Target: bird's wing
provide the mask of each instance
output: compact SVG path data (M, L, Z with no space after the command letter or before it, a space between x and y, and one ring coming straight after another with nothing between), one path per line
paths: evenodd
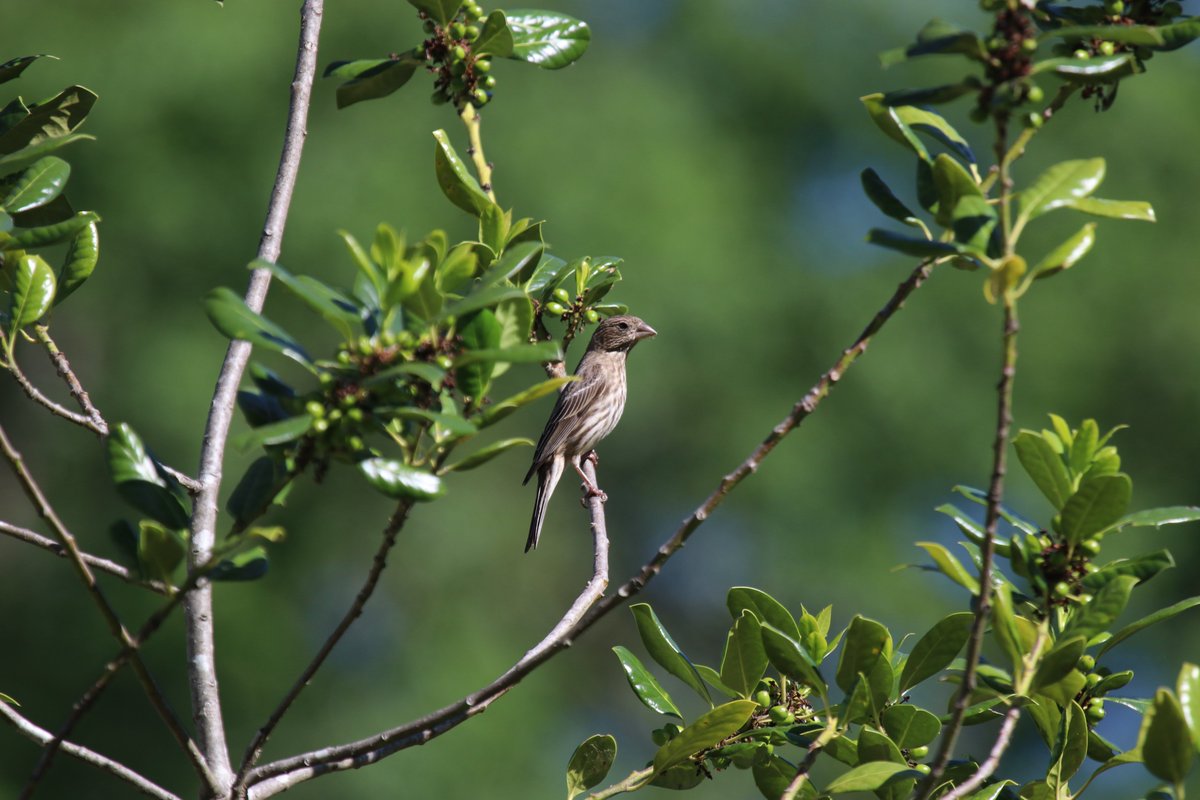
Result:
M568 384L560 394L536 448L531 467L525 479L526 484L531 476L564 445L571 431L577 428L577 422L593 405L602 387L602 381L598 375L585 364L581 364L575 375L580 379Z

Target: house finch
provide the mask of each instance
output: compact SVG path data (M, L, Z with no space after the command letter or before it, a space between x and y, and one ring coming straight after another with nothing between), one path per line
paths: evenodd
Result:
M626 356L640 340L657 335L656 331L637 317L618 314L599 323L576 370L578 380L567 384L560 394L536 448L531 467L524 480L525 485L536 472L539 477L535 505L525 552L537 546L549 500L562 475L567 458L583 480L589 495L604 497L604 493L581 471L581 458L592 453L594 447L614 429L622 414L626 398Z

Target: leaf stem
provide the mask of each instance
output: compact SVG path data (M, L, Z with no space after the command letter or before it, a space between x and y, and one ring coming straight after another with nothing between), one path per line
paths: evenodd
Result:
M599 791L587 795L586 800L604 800L623 793L635 791L646 785L648 780L654 775L655 771L652 766L631 772L626 778Z

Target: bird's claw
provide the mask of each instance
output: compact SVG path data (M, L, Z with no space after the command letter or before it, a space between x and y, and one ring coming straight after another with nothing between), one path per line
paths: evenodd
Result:
M608 498L607 494L596 486L592 486L585 483L580 487L584 490L584 495L580 500L581 506L586 508L588 501L592 498L599 498L601 503L606 503Z
M599 458L597 453L595 450L591 450L584 456L584 460L591 462L593 465L598 467L599 462Z

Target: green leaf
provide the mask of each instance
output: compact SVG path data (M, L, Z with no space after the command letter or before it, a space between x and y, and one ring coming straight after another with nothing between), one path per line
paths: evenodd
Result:
M186 553L185 545L179 534L152 520L142 520L139 524L137 551L139 570L144 579L170 582L173 574L182 561Z
M476 56L491 55L502 57L511 57L514 50L514 36L508 25L504 12L496 10L489 14L483 24L478 36L471 44L472 51Z
M633 614L643 643L652 658L671 674L686 684L711 705L711 698L702 680L692 664L666 630L651 607L644 603L630 605L630 610Z
M545 246L542 242L534 240L520 242L510 245L496 262L488 268L488 272L484 279L486 283L491 284L507 281L520 282L521 275L527 273L532 274L545 250Z
M1155 46L1154 49L1164 51L1171 51L1186 45L1200 37L1200 18L1193 16L1159 28L1158 31L1164 42L1161 46Z
M1154 222L1156 221L1155 213L1150 203L1142 201L1121 201L1089 197L1085 197L1067 203L1066 207L1091 215L1109 218Z
M458 330L464 346L469 351L493 352L498 347L501 334L500 326L493 312L485 308L460 319ZM458 366L455 370L455 379L458 389L477 405L485 397L491 381L495 363L481 358Z
M1041 658L1029 691L1036 691L1044 687L1057 683L1067 676L1077 665L1086 648L1087 640L1084 636L1060 639L1050 651Z
M1018 631L1012 598L1012 588L1010 584L1005 583L996 587L993 596L992 621L993 633L999 643L1014 665L1019 665L1025 652L1024 642Z
M938 223L944 226L950 226L960 200L970 197L983 198L982 191L972 175L954 158L944 153L938 155L934 160L932 167L934 183L939 196L937 218Z
M0 83L4 83L15 79L20 76L25 69L37 60L41 58L49 58L53 60L58 60L56 57L45 54L36 54L36 55L17 57L9 60L0 65Z
M1015 781L1006 779L995 783L991 783L971 794L966 796L965 800L998 800L1002 795L1006 797L1010 795L1005 791L1007 787L1016 785Z
M437 23L443 26L455 17L462 4L462 0L407 0L411 5L426 14Z
M901 118L899 109L904 107L891 106L883 102L884 96L881 92L859 97L872 120L886 135L914 152L922 162L928 162L930 157L927 149L908 125Z
M309 276L295 276L279 265L261 259L257 259L249 265L251 269L266 269L311 309L331 324L344 340L349 341L355 338L355 329L362 320L362 311L358 304L332 288Z
M1177 681L1177 694L1183 716L1187 724L1194 748L1200 749L1200 666L1186 662L1182 666Z
M19 170L37 161L67 145L83 140L95 140L93 136L85 134L70 134L44 140L32 145L27 146L6 155L0 156L0 175L6 175Z
M375 290L376 294L380 297L386 295L387 285L386 277L368 255L356 238L345 230L338 230L338 234L343 240L347 247L356 266L362 275Z
M916 544L927 552L933 559L939 570L953 581L966 589L972 594L979 595L979 584L977 578L969 573L949 550L940 544L932 542L917 542Z
M907 763L898 746L887 736L869 727L864 727L860 734L857 749L858 758L861 763L878 762L891 762L907 766ZM894 780L886 786L876 791L882 800L901 800L908 797L914 787L915 780Z
M206 300L206 311L214 326L224 335L232 339L241 339L280 353L312 369L312 360L302 347L282 328L249 308L241 297L226 287L219 287L210 292Z
M1164 525L1200 521L1200 506L1174 506L1150 509L1132 513L1123 517L1111 526L1110 531L1118 531L1128 527L1160 527Z
M982 41L974 32L964 29L940 19L933 19L924 26L918 34L916 43L903 48L881 54L881 62L885 69L909 58L933 54L960 54L977 61L985 61L988 54Z
M716 689L728 698L735 699L739 697L739 693L723 683L717 670L702 664L694 664L698 673L708 686Z
M100 219L94 212L80 212L59 222L19 230L3 241L3 249L29 249L52 245L67 241L79 232Z
M1140 738L1140 751L1147 770L1157 777L1176 785L1181 784L1190 771L1196 752L1188 725L1179 701L1169 689L1161 688L1156 691L1153 705L1144 717Z
M1059 529L1070 544L1076 544L1103 530L1120 519L1128 507L1132 491L1132 483L1128 476L1121 474L1096 476L1084 481L1077 491L1070 497L1062 508Z
M866 240L869 243L919 258L939 258L962 253L962 249L959 245L917 237L911 237L882 229L871 229L868 233Z
M243 528L263 514L276 499L283 489L288 478L288 470L281 460L263 456L251 463L231 494L226 504L226 510L233 516L238 527Z
M836 673L836 684L848 694L853 688L859 673L870 674L878 660L891 658L892 640L886 628L878 622L861 616L854 616L845 635Z
M1027 221L1057 208L1064 207L1091 194L1099 185L1104 178L1106 166L1103 157L1060 162L1046 170L1024 191L1018 194L1018 219Z
M473 469L486 463L500 455L516 447L534 446L532 439L523 438L511 438L492 443L484 447L459 461L441 468L437 474L442 475L457 471L461 472Z
M483 410L478 419L479 428L483 428L491 425L507 416L521 407L557 391L565 384L577 380L574 376L563 376L549 379L503 400L491 404Z
M424 61L407 52L390 58L333 62L326 70L323 76L343 78L344 82L338 86L336 94L337 108L341 109L362 101L381 98L390 95L409 81Z
M916 89L904 89L886 93L882 99L885 104L895 106L917 106L946 103L951 102L966 94L977 91L981 88L981 83L977 78L971 76L963 80L955 83Z
M704 775L691 762L685 761L673 766L656 775L649 781L649 785L678 791L682 791L694 788L704 781Z
M75 234L68 247L58 278L58 289L54 301L55 306L60 303L88 279L94 270L98 260L98 226L94 221Z
M874 761L856 766L829 782L824 789L824 794L835 794L862 791L874 791L883 787L894 781L922 778L922 773L909 769L907 765L886 761Z
M714 708L689 725L657 751L653 760L654 772L659 773L701 751L712 747L741 729L756 709L758 704L749 700L735 700Z
M108 465L113 482L122 498L136 509L172 530L187 529L189 518L176 484L165 476L154 459L147 451L142 440L128 424L121 422L111 428L109 436L105 443Z
M763 623L761 627L764 649L771 664L783 675L813 689L819 695L824 696L827 691L826 685L819 673L813 660L800 643L768 623Z
M920 223L914 212L901 202L874 169L868 168L863 170L860 176L864 191L873 204L883 213L887 216L909 225L920 227Z
M518 288L509 286L497 285L478 290L448 306L443 310L440 316L443 319L454 317L461 318L476 310L492 308L506 301L526 298L525 292Z
M482 361L514 363L540 363L561 360L562 356L561 350L557 342L547 341L534 344L524 344L506 348L474 350L467 350L454 361L455 368Z
M633 653L621 646L617 646L612 649L620 661L632 689L644 705L659 714L673 716L682 720L682 715L672 699L666 691Z
M264 546L258 545L247 549L221 561L217 565L209 574L210 580L227 581L244 581L255 580L264 576L268 571L269 563Z
M1071 25L1048 30L1041 34L1039 38L1061 38L1073 41L1093 39L1093 38L1132 45L1151 46L1162 46L1165 42L1159 28L1142 25L1087 25L1075 26Z
M1032 431L1022 430L1012 441L1020 462L1027 473L1055 510L1061 510L1072 493L1072 484L1063 461L1048 440L1041 435Z
M419 501L429 501L443 495L445 491L444 485L440 478L428 472L405 464L401 461L381 458L372 458L359 462L357 466L372 486L387 496L398 499L411 499Z
M406 362L386 369L364 380L363 385L368 387L379 386L391 383L399 379L406 380L411 377L415 377L435 387L445 379L446 371L435 365L427 362Z
M1046 776L1047 783L1053 788L1065 787L1070 778L1076 773L1086 758L1087 746L1087 724L1084 712L1073 699L1064 709L1060 726L1051 754L1051 763Z
M239 450L245 452L260 447L281 445L299 439L312 428L313 418L307 414L301 414L296 416L288 417L265 424L257 425L247 432L234 437L230 442Z
M432 423L440 429L437 438L438 442L475 434L478 430L472 422L454 413L438 412L412 407L400 407L387 410L397 418L423 421Z
M493 204L456 152L444 130L438 130L433 133L437 144L435 151L435 171L439 185L447 198L455 205L476 217L480 216L485 208Z
M1098 656L1102 656L1118 644L1133 635L1150 626L1171 618L1200 604L1200 596L1189 598L1157 611L1123 627L1104 643L1098 652ZM1130 580L1136 583L1136 579L1126 578L1125 580Z
M745 610L750 610L758 617L759 621L772 625L786 635L798 641L802 640L801 632L791 613L780 603L767 593L752 587L732 587L727 594L726 605L733 619L738 620Z
M732 628L720 669L720 679L723 684L733 689L742 697L749 698L759 681L764 675L768 662L762 639L761 625L757 616L747 609L737 620Z
M11 153L26 146L38 144L48 139L66 136L81 124L94 105L98 96L84 87L72 86L61 91L58 95L29 107L28 114L0 134L0 153Z
M574 752L569 762L566 775L567 793L567 800L571 800L604 780L611 768L617 753L617 744L614 736L597 734L585 740Z
M8 319L14 331L39 320L52 306L56 291L56 281L52 268L37 254L25 254L12 261L11 274L12 288L9 300Z
M1095 223L1087 223L1077 232L1058 246L1043 258L1034 268L1032 273L1035 279L1048 277L1056 273L1070 268L1087 254L1095 243Z
M936 715L926 710L910 704L891 705L883 711L881 718L882 723L889 736L900 748L908 749L927 745L934 740L941 729L941 725Z
M1093 594L1114 578L1121 575L1131 575L1137 578L1139 583L1143 583L1163 571L1176 565L1170 552L1164 549L1129 559L1119 559L1104 566L1095 572L1085 576L1081 586L1087 591Z
M899 690L902 693L940 672L950 664L968 640L974 615L970 612L957 612L947 616L938 622L917 641L907 659L901 674Z
M590 29L586 23L564 14L538 10L507 10L507 27L511 32L512 46L510 58L527 62L546 69L560 69L579 59L587 49L591 35Z
M68 180L71 168L69 163L54 156L47 156L36 161L23 171L9 188L0 205L8 214L16 214L45 205L60 195Z
M771 755L765 763L761 763L756 759L752 767L752 772L755 785L765 799L769 800L776 800L781 797L796 775L797 770L796 766L776 755ZM798 800L810 800L816 797L815 791L811 787L811 783L806 783L797 796Z
M1127 77L1137 70L1135 58L1130 53L1120 53L1109 56L1100 56L1081 59L1070 57L1051 58L1035 63L1030 71L1031 75L1050 72L1073 83L1091 84L1096 83L1110 83L1116 78ZM1118 30L1115 26L1108 30Z
M1100 590L1087 605L1076 609L1061 634L1062 639L1074 636L1082 636L1089 639L1108 629L1121 613L1127 605L1132 587L1137 584L1137 579L1131 576L1120 576L1111 581Z

